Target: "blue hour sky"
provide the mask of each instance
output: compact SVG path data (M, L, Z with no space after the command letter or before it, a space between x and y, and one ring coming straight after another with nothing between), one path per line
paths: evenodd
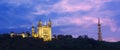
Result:
M17 33L28 31L31 31L31 27L33 23L37 28L37 24L40 19L42 20L43 24L48 21L49 17L51 19L52 23L52 33L56 35L60 34L69 35L73 35L74 37L78 37L80 35L87 35L91 38L97 39L97 22L98 16L101 20L101 23L103 40L112 42L119 41L120 41L120 19L120 0L0 0L0 33L10 33L8 32L13 31Z

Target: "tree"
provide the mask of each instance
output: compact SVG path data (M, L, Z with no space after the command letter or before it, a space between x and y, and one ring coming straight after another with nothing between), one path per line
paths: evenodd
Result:
M28 36L29 37L30 36L30 32L27 31L26 33Z
M73 38L72 35L66 35L65 38L68 39L72 39Z

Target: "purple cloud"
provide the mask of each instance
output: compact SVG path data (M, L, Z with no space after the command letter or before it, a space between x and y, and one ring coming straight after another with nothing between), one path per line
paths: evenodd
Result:
M66 26L70 25L79 26L86 28L88 28L98 23L98 17L92 17L86 16L80 17L76 17L72 16L74 17L62 17L54 20L53 22L54 26ZM111 31L114 32L115 32L117 28L115 24L117 24L115 22L108 18L101 18L101 24L104 26L109 26Z

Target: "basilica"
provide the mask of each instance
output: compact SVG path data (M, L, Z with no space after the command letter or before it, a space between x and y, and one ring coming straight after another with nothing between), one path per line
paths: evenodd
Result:
M51 34L51 21L49 19L49 22L47 24L43 25L42 21L40 21L38 22L37 31L35 33L35 28L36 27L32 26L32 37L37 38L41 38L45 41L50 41L52 39Z
M44 24L43 25L42 21L40 21L38 22L38 26L36 28L38 29L35 29L34 25L32 25L31 32L32 32L32 36L30 37L36 38L40 38L44 40L45 41L51 41L52 40L51 29L51 20L49 20L48 23ZM12 32L10 35L12 37L16 37L21 36L22 38L29 37L28 34L24 33L18 34L16 34Z

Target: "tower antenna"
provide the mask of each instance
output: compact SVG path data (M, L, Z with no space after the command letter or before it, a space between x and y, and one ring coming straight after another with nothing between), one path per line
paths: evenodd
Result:
M102 37L101 28L100 18L98 16L98 41L102 41Z

